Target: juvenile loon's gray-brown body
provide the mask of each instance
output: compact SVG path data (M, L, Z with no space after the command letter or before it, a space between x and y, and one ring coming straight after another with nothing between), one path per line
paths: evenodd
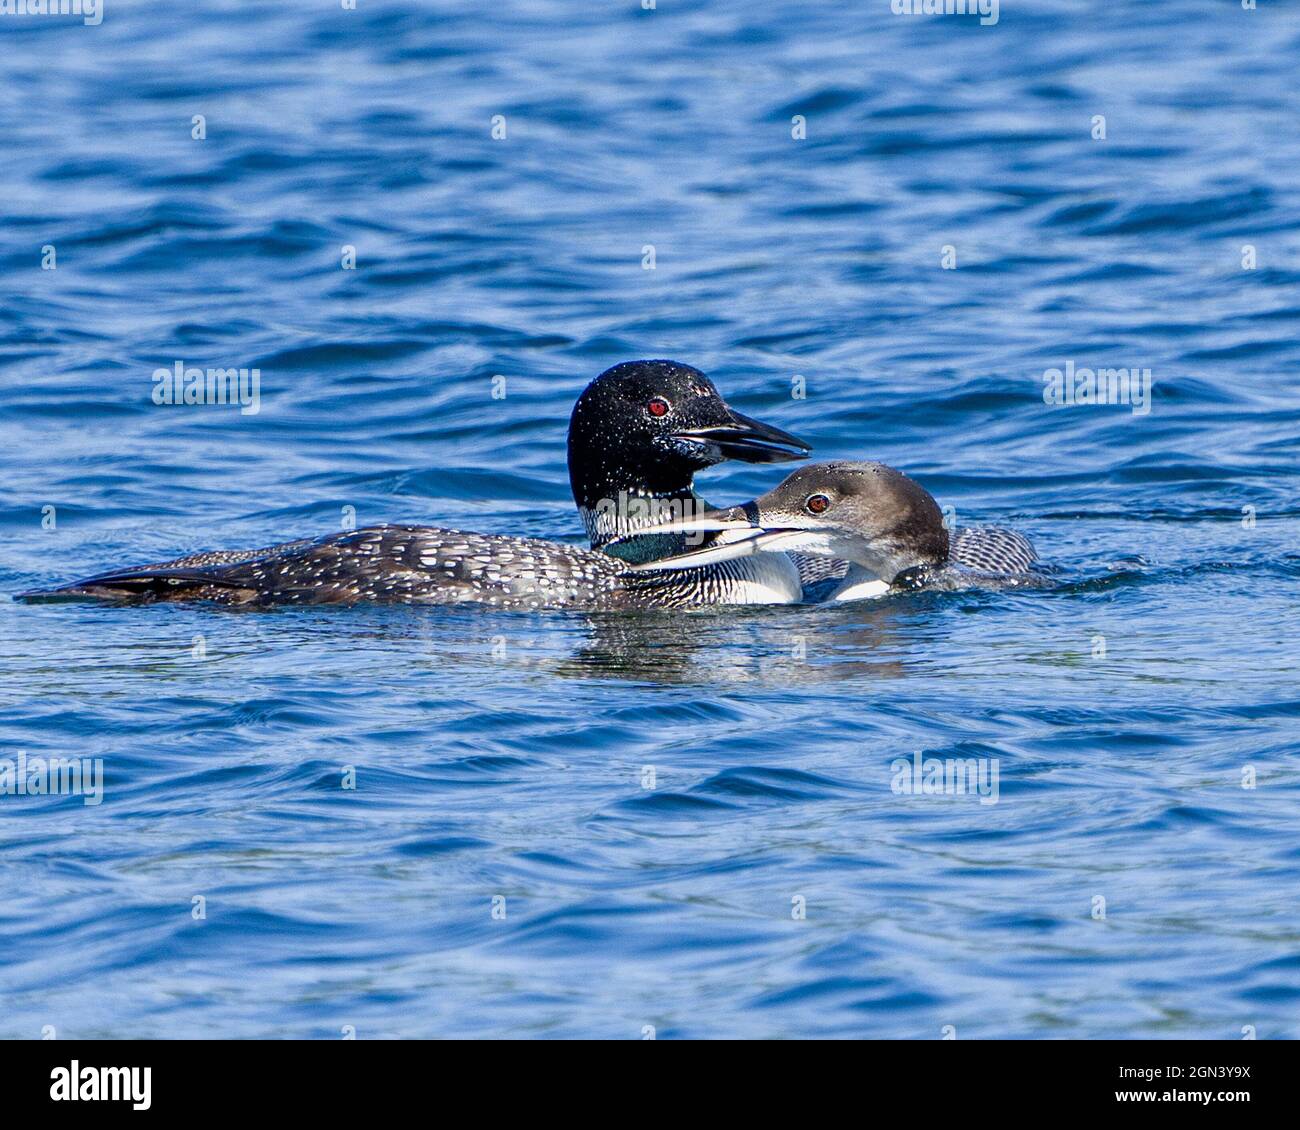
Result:
M29 600L86 598L133 602L200 600L245 605L381 602L450 603L474 601L505 608L581 607L585 608L668 607L690 604L780 602L799 597L798 566L783 554L707 567L696 574L674 573L661 579L627 573L628 564L680 552L687 546L679 535L637 537L639 530L663 521L665 514L689 514L707 506L694 492L693 473L731 458L764 464L804 458L810 447L787 433L730 409L705 374L670 360L618 364L591 381L574 407L568 435L569 470L574 497L588 529L593 550L539 540L408 525L379 526L249 550L202 552L144 566L112 571L51 590L20 595Z

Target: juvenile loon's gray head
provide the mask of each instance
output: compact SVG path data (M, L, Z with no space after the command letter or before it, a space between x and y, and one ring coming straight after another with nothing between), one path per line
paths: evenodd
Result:
M809 465L792 473L775 489L752 502L651 528L653 533L720 534L717 541L695 550L639 567L665 569L690 568L764 551L797 552L843 559L858 567L855 585L871 578L887 584L905 570L920 565L938 565L948 560L949 540L939 505L925 489L898 470L877 462L829 462Z
M674 514L655 505L693 502L693 476L697 471L732 458L760 464L805 458L811 447L789 433L742 415L728 406L707 375L690 366L667 360L622 362L600 374L587 386L574 407L568 431L568 462L572 492L596 548ZM695 511L689 504L676 507L676 516ZM668 553L680 546L669 543Z

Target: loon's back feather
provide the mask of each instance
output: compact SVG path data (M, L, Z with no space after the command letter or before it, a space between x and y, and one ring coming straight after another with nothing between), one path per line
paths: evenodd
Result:
M139 571L196 568L239 563L280 553L299 547L310 546L315 539L309 538L302 538L255 549L200 551L162 562L156 562L140 567Z
M598 602L614 589L624 566L610 557L586 549L534 539L480 534L423 526L381 525L273 546L261 551L197 554L155 566L114 571L45 593L24 594L27 598L85 596L129 601L204 600L246 605L381 602L452 603L475 601L505 607L551 607Z

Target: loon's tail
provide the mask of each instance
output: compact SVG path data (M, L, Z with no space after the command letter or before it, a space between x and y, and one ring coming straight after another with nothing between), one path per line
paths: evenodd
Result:
M35 590L16 594L15 600L32 603L77 600L92 600L126 602L143 602L163 600L216 598L237 602L247 590L237 582L225 579L215 571L199 569L145 568L110 572L47 590Z

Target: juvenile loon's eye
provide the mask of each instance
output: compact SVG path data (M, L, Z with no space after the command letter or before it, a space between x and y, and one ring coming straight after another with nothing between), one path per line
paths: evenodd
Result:
M822 514L830 508L831 504L831 499L825 494L818 493L808 497L805 503L806 509L813 514Z
M671 407L668 401L660 397L654 397L647 403L646 408L649 415L656 418L661 418L667 415Z

